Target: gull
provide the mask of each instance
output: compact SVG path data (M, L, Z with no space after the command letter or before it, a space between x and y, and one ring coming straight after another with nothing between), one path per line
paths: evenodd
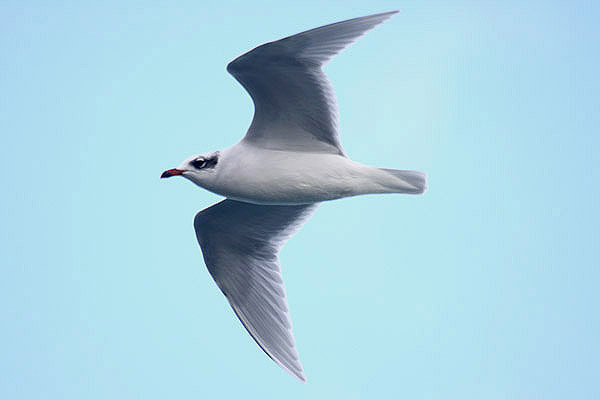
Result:
M338 131L338 114L334 91L321 68L334 56L369 30L391 17L397 10L330 24L258 46L229 63L227 69L246 90L253 100L255 111L250 127L241 141L225 149L189 157L179 167L162 172L161 178L182 176L201 187L227 198L197 213L194 220L196 236L209 272L248 332L267 355L282 368L302 382L307 381L295 344L278 254L282 246L296 233L322 202L357 195L380 193L422 194L426 189L426 177L424 172L379 168L352 161L342 148Z

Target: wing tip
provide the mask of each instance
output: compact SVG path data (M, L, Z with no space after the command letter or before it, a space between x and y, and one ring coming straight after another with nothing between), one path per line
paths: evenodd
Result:
M357 18L359 20L370 20L374 22L374 24L371 28L367 29L369 30L382 23L386 21L396 14L400 12L400 10L392 10L394 11L389 11L375 14Z
M357 17L360 18L380 18L383 20L382 21L392 17L394 15L400 12L402 10L390 10L392 11L388 11L374 14L365 16L363 17Z
M300 375L294 375L294 376L300 383L305 384L307 383L307 379L305 374L303 373Z
M286 366L275 358L269 355L270 358L274 361L284 370L301 383L306 385L307 381L307 378L301 365L298 360L298 370L295 371L290 368Z

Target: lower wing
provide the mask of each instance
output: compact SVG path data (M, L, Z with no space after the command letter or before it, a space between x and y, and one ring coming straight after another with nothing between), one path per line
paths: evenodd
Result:
M304 383L306 379L295 345L278 255L280 249L290 237L294 235L317 208L319 204L288 206L257 205L226 199L198 213L193 221L198 241L201 247L206 265L213 278L228 300L234 311L249 333L268 356L284 369Z

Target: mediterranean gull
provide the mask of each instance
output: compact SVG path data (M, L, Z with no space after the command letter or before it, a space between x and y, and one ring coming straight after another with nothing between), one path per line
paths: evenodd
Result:
M339 137L337 107L333 90L321 67L334 56L369 30L391 17L397 10L330 24L259 46L232 61L226 68L250 94L255 108L254 116L246 135L236 144L221 150L187 158L178 168L165 171L160 178L181 175L199 186L227 198L198 213L194 220L194 226L207 268L245 328L266 354L285 370L304 383L306 379L295 345L278 255L280 249L300 228L315 211L320 202L364 194L383 193L423 194L426 189L426 178L424 172L377 168L352 161L343 150Z

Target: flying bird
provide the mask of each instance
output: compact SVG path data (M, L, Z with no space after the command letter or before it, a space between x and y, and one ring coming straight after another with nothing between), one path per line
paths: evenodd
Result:
M185 160L179 167L162 172L161 179L180 175L201 187L227 198L197 213L194 220L194 228L207 268L245 328L266 354L285 370L303 382L307 380L295 345L278 255L280 249L301 227L317 208L320 202L364 194L383 193L423 194L426 189L426 177L424 172L379 168L352 161L342 147L338 131L338 113L334 92L321 67L334 56L369 30L391 17L397 10L348 20L320 27L259 46L228 63L227 69L247 91L253 100L255 110L252 122L245 136L237 143L221 150L193 156Z

